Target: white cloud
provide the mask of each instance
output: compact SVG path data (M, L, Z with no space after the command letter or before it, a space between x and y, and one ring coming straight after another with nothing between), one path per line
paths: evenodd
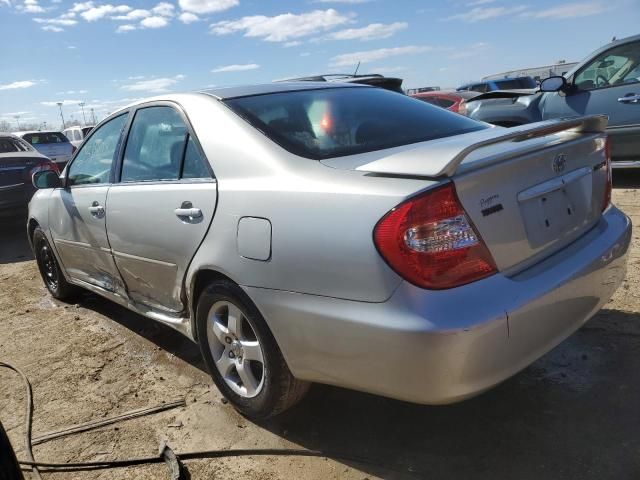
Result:
M111 17L111 19L116 20L130 21L134 21L145 18L151 16L151 12L149 10L141 9L135 9L124 15L120 15Z
M130 31L136 30L138 28L134 25L130 24L127 24L123 25L117 26L116 33L124 33Z
M11 6L11 2L8 0L0 0L0 5L4 5L3 4L10 7Z
M161 2L154 6L151 11L156 15L168 17L173 17L175 8L173 4L165 2Z
M121 89L129 91L142 91L154 93L164 92L168 90L168 88L174 85L179 81L185 78L184 75L176 75L175 77L157 78L137 81L131 84L127 84L120 87Z
M407 70L407 67L400 66L396 66L394 67L377 67L370 69L373 71L377 73L385 74L394 73L405 71Z
M94 7L94 2L92 1L88 1L86 2L78 3L74 3L73 7L68 11L74 13L75 13L83 11L88 10Z
M31 87L37 84L37 82L29 80L25 80L23 81L17 81L7 84L0 84L0 90L5 90L22 89Z
M301 45L302 42L298 41L290 41L283 44L284 47L287 48L293 47Z
M62 102L63 106L72 105L77 105L82 101L78 100L70 100L66 99L68 100L47 101L39 102L42 104L41 105L53 107L53 106L57 106L57 103Z
M251 64L237 64L222 66L216 68L210 71L214 73L233 72L242 71L254 70L260 68L260 65L253 63Z
M140 25L145 28L162 28L168 25L168 21L165 17L157 16L153 16L143 19L140 23Z
M200 20L198 16L192 13L188 12L184 12L180 14L178 18L181 22L185 24L189 24Z
M80 14L86 21L91 22L98 20L110 14L118 14L127 13L133 9L126 5L122 5L116 6L109 4L105 4L97 7L93 7L85 10Z
M361 28L356 28L341 30L330 34L328 38L335 40L359 40L363 41L388 38L392 36L398 31L406 29L409 25L405 22L397 22L389 24L374 23Z
M471 7L475 6L484 5L495 2L495 0L476 0L468 3L467 2L467 6L471 6Z
M331 3L350 4L357 4L368 3L373 0L314 0L310 3Z
M24 1L23 5L21 5L17 6L18 9L24 12L29 13L40 13L45 12L45 9L39 5L37 0L24 0Z
M260 38L272 42L281 42L302 37L332 29L336 27L350 22L352 15L344 15L331 8L327 10L317 10L299 15L288 13L271 17L260 15L243 17L237 20L225 21L218 22L211 25L211 33L218 35L223 35L238 32L244 32L244 36Z
M427 46L403 46L405 47L384 48L373 50L356 52L338 55L331 58L330 62L331 66L337 67L342 66L351 66L355 67L358 63L368 63L393 56L421 53L433 50L433 47Z
M309 52L302 52L298 55L301 57L307 57L311 55L311 53Z
M40 28L44 31L54 32L57 33L62 32L65 30L62 28L51 25L46 25Z
M183 11L199 14L205 14L223 11L236 6L239 4L239 0L179 0L179 5Z
M524 12L522 16L544 19L563 19L576 18L594 15L604 12L606 8L603 4L596 2L586 3L582 2L580 3L574 3L566 4L537 11Z
M78 23L76 20L63 18L51 18L47 19L43 18L34 18L33 20L38 23L46 25L65 26L72 26Z
M476 7L464 13L453 15L445 18L444 20L460 20L467 23L475 23L481 21L502 17L523 12L528 7L520 5L521 6L507 7Z

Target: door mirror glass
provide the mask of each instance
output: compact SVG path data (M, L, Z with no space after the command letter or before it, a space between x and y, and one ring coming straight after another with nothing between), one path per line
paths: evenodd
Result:
M545 79L541 82L540 87L540 92L556 92L565 89L567 83L565 78L561 76L553 76Z
M34 173L32 177L32 183L35 188L39 189L58 188L62 186L62 183L57 173L51 170L45 170Z

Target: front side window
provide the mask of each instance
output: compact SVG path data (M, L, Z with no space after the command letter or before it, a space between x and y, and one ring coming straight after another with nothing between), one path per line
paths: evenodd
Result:
M473 120L390 91L369 87L313 89L234 98L224 101L234 111L275 142L295 154L312 159L321 159L367 152L405 145L488 128L483 124Z
M640 42L635 42L613 48L599 55L576 74L574 81L574 85L581 90L590 90L607 87L639 82L640 73L639 69L640 65Z
M136 112L128 138L122 167L121 182L176 180L180 177L180 169L187 139L187 128L179 113L173 108L164 106L142 108Z
M69 168L68 177L69 186L88 184L100 184L109 182L111 168L122 130L126 122L127 114L123 114L102 125L81 147Z

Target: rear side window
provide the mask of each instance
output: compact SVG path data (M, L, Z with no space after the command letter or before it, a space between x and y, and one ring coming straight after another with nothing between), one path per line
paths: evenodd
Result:
M119 141L121 133L127 118L127 114L123 114L110 120L104 124L83 144L70 166L68 174L69 185L99 184L106 183L109 181L112 164Z
M0 153L5 153L22 152L29 151L26 145L20 143L20 141L15 139L9 138L0 138Z
M226 100L231 109L284 148L298 155L313 159L321 159L385 149L484 129L485 125L470 119L393 92L376 88L335 88L286 92L235 98Z
M66 136L61 133L57 132L38 132L34 133L25 134L22 138L32 145L52 144L59 143L68 143L69 141Z

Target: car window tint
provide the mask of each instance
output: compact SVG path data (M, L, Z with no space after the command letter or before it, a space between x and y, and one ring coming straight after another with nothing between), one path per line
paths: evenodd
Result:
M20 148L18 144L11 139L9 138L0 138L0 153L7 153L24 151L24 150Z
M328 158L390 148L487 128L484 124L413 99L404 95L377 88L359 87L355 88L337 88L295 91L242 97L225 100L227 104L238 114L274 141L293 153L312 159Z
M130 182L166 180L175 180L179 178L181 161L184 150L187 133L187 128L178 112L170 107L160 106L143 108L137 111L127 140L122 168L121 182Z
M182 178L212 178L205 164L205 159L203 159L198 150L196 145L191 136L189 138L186 149L185 154Z
M636 76L635 80L637 81L638 72L637 70L640 63L640 42L634 42L613 48L599 55L576 74L574 81L575 86L582 90L589 90L628 83L633 82L634 70Z
M68 177L70 185L96 184L107 183L109 179L111 167L121 133L128 114L123 114L109 121L101 126L81 147L69 168Z

